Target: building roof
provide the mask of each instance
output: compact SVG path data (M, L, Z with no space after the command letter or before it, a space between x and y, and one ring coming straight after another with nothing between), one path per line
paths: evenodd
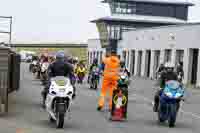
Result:
M126 32L136 31L149 30L156 29L167 28L180 27L190 26L194 26L199 25L200 27L200 22L187 22L189 23L185 23L176 25L167 25L163 26L151 27L137 28L130 30L132 31L128 31Z
M187 23L187 21L182 20L170 17L164 17L156 16L152 16L136 15L122 15L118 14L120 15L114 15L101 18L97 19L98 20L94 20L91 22L107 21L118 21L125 22L123 21L128 22L137 22L152 23L161 23L166 24L164 23L169 24L178 24Z
M149 3L153 3L168 4L175 4L178 5L176 4L180 5L184 5L193 6L194 4L190 2L187 1L189 0L115 0L116 2L118 1L121 2L136 2ZM104 3L108 3L114 1L114 0L103 0L102 2Z

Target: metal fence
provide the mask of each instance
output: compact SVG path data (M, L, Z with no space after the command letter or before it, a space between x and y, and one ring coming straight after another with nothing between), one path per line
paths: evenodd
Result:
M20 80L20 56L11 50L10 48L0 47L0 111L2 111L2 103L4 106L4 112L8 112L8 94L15 91L19 89L20 85L19 86Z

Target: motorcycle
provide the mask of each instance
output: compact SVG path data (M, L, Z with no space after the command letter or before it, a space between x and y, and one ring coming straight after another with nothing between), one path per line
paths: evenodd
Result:
M46 109L49 114L49 118L50 122L52 122L56 121L56 124L57 128L63 128L65 115L66 115L66 112L70 112L70 108L72 103L72 96L74 92L73 89L73 87L70 82L70 79L62 76L58 76L56 77L51 79L51 83L48 94L47 95L46 102L45 100Z
M32 71L34 75L37 71L38 67L38 63L35 59L35 61L33 61L32 66Z
M40 62L39 61L38 66L36 73L38 73L36 75L36 79L41 79L41 69L42 63Z
M98 67L94 67L96 68L93 68L91 75L90 81L91 80L89 83L90 83L90 87L91 89L95 89L96 90L97 89L100 77L100 72Z
M33 61L31 64L30 62L29 68L29 72L32 72L33 65Z
M171 80L167 82L166 81L166 85L162 93L160 94L158 110L158 118L159 122L165 122L166 120L168 121L169 127L174 127L175 125L177 115L180 105L180 100L181 102L183 95L184 97L184 90L182 86L178 81Z
M126 120L127 118L127 113L128 97L128 87L131 81L130 80L127 74L122 72L119 77L120 77L118 81L117 89L113 91L112 101L113 103L112 102L111 118L109 118L113 121L117 121Z
M47 81L48 76L47 72L49 65L50 64L46 62L42 64L41 69L41 80L44 86L46 79Z

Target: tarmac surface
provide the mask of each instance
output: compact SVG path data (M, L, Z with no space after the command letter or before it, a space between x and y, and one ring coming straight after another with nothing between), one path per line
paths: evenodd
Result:
M28 71L28 64L22 62L21 67L21 79L20 90L10 95L10 100L9 113L6 115L0 115L0 133L67 133L121 133L167 133L200 133L200 108L199 104L200 100L200 90L195 90L187 89L186 101L182 106L177 119L176 127L172 128L169 128L167 123L165 124L158 124L157 119L157 114L152 111L152 101L154 94L156 90L154 85L155 83L154 81L146 79L139 79L135 78L133 79L129 89L128 117L128 120L125 122L113 122L109 121L109 113L106 106L104 110L100 112L96 111L98 95L100 91L91 90L87 84L77 85L77 96L73 104L71 109L72 113L71 118L66 116L65 120L65 124L63 129L56 129L55 124L49 122L47 112L42 108L41 103L41 94L42 86L40 81L35 79L34 75Z

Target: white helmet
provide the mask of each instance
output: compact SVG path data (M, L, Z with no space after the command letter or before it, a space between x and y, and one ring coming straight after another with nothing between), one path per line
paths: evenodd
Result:
M174 68L175 67L173 63L171 62L166 62L165 65L166 68Z
M75 57L74 60L78 61L78 57Z

